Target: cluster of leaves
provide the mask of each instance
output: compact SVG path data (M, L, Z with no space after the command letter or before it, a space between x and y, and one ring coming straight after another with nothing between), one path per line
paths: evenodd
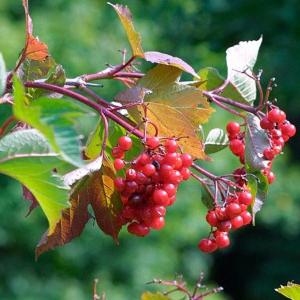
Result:
M66 77L63 67L52 58L46 45L33 35L32 21L29 14L28 1L23 0L26 19L26 35L25 46L13 71L6 73L4 60L0 55L0 86L1 104L13 103L13 115L11 120L16 120L14 127L7 130L7 123L1 127L0 154L0 172L16 179L24 186L24 196L32 202L31 209L40 205L49 223L49 228L42 238L36 249L37 256L50 249L69 242L75 237L80 235L91 216L87 207L92 207L96 221L101 230L118 241L118 235L121 228L119 217L122 206L119 195L114 188L115 171L110 160L110 151L119 136L124 135L125 129L116 122L109 119L107 147L103 149L105 134L105 121L102 115L97 126L88 138L86 145L81 144L83 140L76 131L76 124L83 115L96 113L89 108L64 97L54 91L28 86L32 82L45 84L58 87L65 91L73 87L86 87L88 76L79 76L75 86L71 86ZM127 88L113 98L128 109L129 116L116 113L117 118L136 128L145 117L143 107L147 107L147 120L156 126L147 126L147 134L152 135L158 130L160 136L179 138L179 144L183 151L191 154L195 160L210 160L209 155L225 148L228 143L225 132L217 127L204 136L202 125L207 122L214 111L207 97L211 91L218 90L218 94L246 107L252 108L256 97L256 84L249 76L253 69L262 40L241 43L227 50L228 75L224 80L214 68L203 68L197 74L191 66L179 58L155 51L143 52L140 34L135 30L129 8L119 5L112 5L120 19L128 38L132 51L131 61L138 58L157 65L138 80L135 78L123 81ZM248 131L246 139L246 159L249 172L254 173L259 180L249 181L252 193L256 198L255 203L263 203L267 191L266 181L259 172L259 163L262 159L259 148L265 148L264 132L258 126L256 117L249 112L241 111L242 115L248 120ZM101 74L106 74L106 78L123 79L118 72L122 70L133 72L132 64L124 64L96 74L95 79L101 79ZM193 76L192 81L179 81L183 71ZM133 150L138 153L141 143L137 138ZM254 204L256 210L261 206ZM107 106L111 108L108 101Z

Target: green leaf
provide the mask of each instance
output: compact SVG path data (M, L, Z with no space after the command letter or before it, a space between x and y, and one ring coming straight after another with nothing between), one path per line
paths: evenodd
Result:
M259 40L255 41L240 42L239 44L234 46L227 49L226 54L227 65L228 73L227 78L238 90L245 99L252 105L256 97L256 83L253 79L246 75L247 74L251 76L256 61L260 46L262 42L262 36ZM241 73L245 72L246 74Z
M254 200L251 206L253 219L253 224L255 224L255 219L256 213L260 211L267 197L269 185L267 177L263 175L260 171L258 171L251 173L247 171L247 173L249 173L248 179L248 183L247 184L250 189L252 196Z
M19 131L6 135L0 142L0 172L16 179L26 186L37 200L45 214L49 223L49 232L53 231L57 222L59 221L63 209L68 207L68 193L69 189L64 183L62 179L58 174L54 174L52 171L66 163L59 159L58 154L53 151L47 141L38 131L33 129Z
M6 85L6 77L7 77L6 73L6 69L4 60L2 55L0 52L0 96L4 93Z
M100 155L102 146L103 136L104 132L104 128L102 120L100 119L97 124L94 130L89 136L86 144L85 151L85 155L90 159L95 159Z
M210 210L214 208L214 204L213 193L215 192L206 186L201 185L201 200L202 202L208 210Z
M74 123L77 118L87 113L89 111L84 111L81 106L75 104L67 100L61 99L40 98L30 103L26 97L24 88L21 83L17 78L14 78L14 103L13 110L16 118L39 130L48 140L55 151L60 154L68 162L76 166L81 166L83 163L81 157L81 152L79 140L79 137L74 128Z
M144 292L141 297L141 300L170 300L170 298L168 296L164 295L163 294L158 292L154 293L150 292Z
M206 90L208 91L213 90L222 86L225 80L219 73L217 69L209 67L200 70L198 73L201 79L200 83L197 84L198 88L202 90ZM232 99L236 101L244 104L248 104L248 102L240 93L235 86L231 83L229 83L220 95L224 97Z
M264 149L270 147L270 142L267 134L265 130L260 127L260 122L259 118L252 114L248 113L246 121L247 124L245 140L245 160L247 164L251 171L261 170L267 167L268 161L264 157L263 153Z
M274 290L287 298L291 299L292 300L299 300L300 298L300 285L290 282L286 285L288 286L282 286L281 284L281 287L277 289Z
M227 135L224 131L224 130L217 128L215 128L210 131L205 141L205 151L207 154L211 154L222 150L227 147L228 143L228 139Z

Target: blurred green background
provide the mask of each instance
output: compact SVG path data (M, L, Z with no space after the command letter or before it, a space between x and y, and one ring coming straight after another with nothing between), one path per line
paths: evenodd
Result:
M160 232L154 232L147 238L139 239L122 232L120 246L116 246L111 239L103 234L90 222L81 237L64 247L42 255L38 262L34 262L34 248L46 226L46 221L39 209L35 210L29 218L25 218L28 205L22 198L20 186L9 178L0 175L0 300L80 300L92 298L92 283L94 278L100 278L100 291L106 291L109 300L138 300L141 291L150 287L143 284L155 277L172 279L175 273L183 273L188 282L193 283L201 271L205 272L208 286L222 285L226 292L208 299L237 300L281 299L273 290L290 279L300 283L300 209L299 134L286 149L286 153L275 162L277 180L270 190L270 194L263 210L258 216L256 228L246 228L234 234L231 248L213 255L202 254L197 249L198 240L207 234L208 228L204 221L205 210L201 202L201 193L198 185L191 181L181 187L178 200L168 213L166 227ZM300 106L298 98L300 66L300 0L163 0L128 0L118 2L129 5L134 15L136 28L142 33L144 49L161 51L183 58L197 69L208 66L216 67L226 76L225 49L241 40L256 39L263 33L264 40L257 66L264 69L265 81L274 75L277 79L278 87L275 93L290 120L299 127L300 119ZM48 46L55 59L64 65L69 77L104 69L106 63L116 64L120 62L120 53L116 50L128 47L124 32L114 11L103 0L30 0L31 12L34 22L35 32ZM24 42L24 18L21 0L0 0L0 47L9 68L13 67ZM237 160L226 150L214 156L214 163L208 166L218 174L230 172L237 165ZM99 92L110 100L121 87L117 82L104 82L104 87ZM210 126L224 127L230 116L219 111L212 119ZM86 125L78 129L84 133L89 132L95 123L94 118L80 122ZM7 107L0 106L0 122L4 120L9 112Z

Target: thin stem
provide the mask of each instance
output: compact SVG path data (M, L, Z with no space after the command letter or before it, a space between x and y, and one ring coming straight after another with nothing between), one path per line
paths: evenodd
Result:
M193 168L205 176L214 181L216 181L218 178L218 176L216 176L203 168L198 165L194 163L192 165Z
M224 104L219 101L215 99L215 96L212 96L210 99L216 104L220 107L229 112L232 114L233 114L244 119L245 119L245 115L244 117L242 114L235 110L231 108L230 108Z
M0 138L3 135L11 123L15 121L15 117L14 116L10 116L3 124L0 128Z

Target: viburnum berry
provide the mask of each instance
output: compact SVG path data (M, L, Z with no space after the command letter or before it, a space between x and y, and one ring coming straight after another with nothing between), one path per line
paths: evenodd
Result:
M123 159L125 155L123 150L119 147L114 147L112 150L112 157L116 159L118 158L119 159Z
M280 123L280 122L282 118L280 109L276 108L274 108L268 112L267 117L270 122L276 123Z
M244 224L244 223L243 219L241 215L237 215L236 217L232 218L230 222L231 222L232 228L233 229L237 229L243 226Z
M230 244L230 240L227 233L223 232L225 233L221 233L217 235L215 239L216 241L217 246L220 248L224 248L229 246Z
M272 130L274 127L274 123L270 121L266 116L265 118L264 118L260 121L260 125L262 129L268 130Z
M120 148L124 151L127 151L131 149L132 145L132 141L130 137L126 136L123 136L118 139L118 144Z
M201 251L202 251L206 253L210 253L215 251L218 247L216 242L215 239L203 239L199 242L198 247Z
M296 128L293 124L289 123L286 123L282 125L281 124L280 128L283 136L293 137L296 133Z
M149 149L153 149L157 148L160 144L160 141L158 137L147 137L146 140L146 144Z
M166 184L165 185L164 183L163 188L167 193L169 197L171 197L175 195L176 193L176 186L174 184L170 183Z
M238 193L238 197L239 203L246 205L247 205L247 206L251 204L253 200L251 193L248 191L241 191L243 192Z
M178 145L175 139L167 139L165 142L164 146L165 146L167 152L170 153L176 152L178 148Z
M226 214L230 219L235 217L239 215L241 212L241 208L239 204L237 203L231 203L226 206Z
M244 226L250 224L252 220L252 215L247 211L243 211L240 216L242 217Z
M137 223L138 222L134 222L130 224L129 224L127 228L128 232L135 235L143 237L144 236L148 235L150 231L149 227L143 224Z
M273 160L275 156L275 154L274 150L270 148L266 148L263 152L264 157L268 160Z
M208 223L210 225L214 227L216 227L218 224L218 219L216 213L215 214L214 210L212 210L208 212L206 216L206 220Z
M143 174L147 175L145 176L150 176L154 174L156 171L156 169L154 165L150 163L148 164L146 164L143 168L142 170Z
M153 219L150 225L151 228L157 230L158 230L162 229L165 225L165 221L164 217L157 217Z
M156 204L165 206L167 205L169 201L169 197L167 192L166 191L161 189L158 189L154 191L153 196L153 200Z
M188 168L189 167L192 165L193 161L192 156L186 153L185 153L181 155L181 158L183 166Z
M229 122L226 127L226 129L229 135L235 135L239 133L240 131L240 127L239 123L235 122Z
M120 159L115 159L114 164L114 168L115 166L116 171L118 171L124 168L125 167L125 163L124 160Z
M245 147L242 141L238 139L233 139L235 140L231 140L229 145L230 149L232 152L234 154L238 156L245 151Z

